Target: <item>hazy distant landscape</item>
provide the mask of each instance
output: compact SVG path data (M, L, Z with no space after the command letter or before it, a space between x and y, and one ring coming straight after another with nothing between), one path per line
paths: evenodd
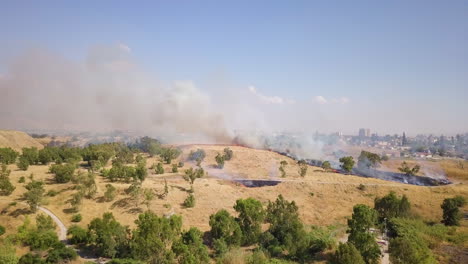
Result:
M60 2L6 1L0 9L0 79L0 264L95 263L124 264L282 264L305 263L349 264L440 264L468 263L468 123L464 118L468 110L468 16L468 6L462 1L391 2L267 1L139 1L135 2L101 1Z

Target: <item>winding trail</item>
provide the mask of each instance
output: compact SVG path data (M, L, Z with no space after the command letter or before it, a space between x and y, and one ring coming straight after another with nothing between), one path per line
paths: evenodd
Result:
M38 209L40 210L51 217L59 228L58 236L60 241L66 244L68 244L67 237L67 229L63 222L59 219L56 215L46 208L39 206Z

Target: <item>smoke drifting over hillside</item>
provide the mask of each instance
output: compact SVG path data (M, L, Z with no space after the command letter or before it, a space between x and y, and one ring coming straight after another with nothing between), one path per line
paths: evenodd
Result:
M228 142L231 137L222 115L216 113L209 96L201 91L190 81L177 81L167 85L157 80L145 72L132 60L129 47L121 45L109 47L96 47L90 50L86 59L81 62L74 62L52 53L41 50L30 51L14 59L9 63L6 74L0 78L0 122L4 128L9 128L86 130L93 131L130 130L154 135L193 134L217 142Z

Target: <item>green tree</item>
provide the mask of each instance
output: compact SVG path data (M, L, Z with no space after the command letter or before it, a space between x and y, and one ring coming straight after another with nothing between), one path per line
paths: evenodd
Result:
M172 171L173 173L177 173L178 171L178 165L176 164L172 164Z
M170 261L174 258L173 253L170 249L170 247L180 233L182 222L181 217L174 215L169 218L163 217L159 217L151 211L147 211L139 215L138 219L135 222L137 227L134 231L130 245L132 256L137 259L144 261L147 263L173 263L165 261Z
M179 149L175 148L163 148L160 155L163 160L168 164L169 164L173 161L172 160L177 158L181 153L181 152Z
M215 158L215 161L217 162L217 166L220 170L221 169L224 167L225 160L225 156L220 154L221 153L218 153Z
M157 165L156 169L155 170L156 174L164 174L164 169L161 162L160 161Z
M106 190L104 194L104 200L108 202L114 200L117 194L117 189L111 184L106 184L105 186Z
M398 168L401 172L408 176L412 176L416 175L419 171L420 169L420 165L415 165L413 168L409 167L408 163L405 160L403 163L402 161L401 167Z
M35 181L33 180L24 187L28 190L27 191L23 196L26 201L30 207L30 208L32 212L36 212L38 207L42 202L45 191L45 190L43 186L43 182L39 181Z
M405 194L400 198L397 197L395 192L392 191L387 195L381 198L377 196L374 201L374 208L378 213L380 222L383 222L385 218L390 219L396 217L407 217L410 212L410 203Z
M287 164L288 163L284 160L283 159L280 163L279 171L281 172L281 177L284 177L282 178L286 177L286 173L285 168Z
M353 211L352 218L348 220L348 230L351 238L355 234L364 232L368 232L370 228L374 226L377 222L377 212L373 209L368 206L362 204L358 204L353 207Z
M20 156L17 163L17 167L22 170L25 171L27 170L30 164L27 158L23 156Z
M233 155L233 151L229 148L224 148L223 153L224 151L224 157L225 161L228 161L232 159Z
M39 161L39 153L37 148L36 147L32 147L30 148L22 148L22 153L21 157L25 158L27 160L30 165L34 165L38 163Z
M331 165L329 161L325 161L321 164L323 165L321 166L324 170L325 171L329 171L331 169Z
M353 167L354 167L355 162L352 156L346 156L348 157L343 157L339 159L339 162L343 163L339 166L348 173L351 172Z
M280 256L283 254L287 254L287 256L303 261L308 258L315 252L312 252L310 240L306 232L305 232L303 223L299 220L298 208L294 201L290 202L284 199L282 195L279 195L275 202L269 202L266 212L266 220L270 225L267 231L260 237L260 243L263 248L267 249L272 256Z
M235 219L235 218L230 215L226 210L223 209L210 216L210 220L209 223L211 228L210 233L213 240L221 240L225 242L227 246L237 246L241 244L242 236L242 232L239 225Z
M16 188L11 182L9 178L11 172L12 171L6 168L8 167L4 164L1 165L0 176L0 196L7 196L11 194Z
M58 183L65 183L69 182L72 178L76 167L75 166L74 164L54 164L49 169L51 173L55 174L55 181Z
M464 197L460 196L456 196L453 198L445 198L441 206L443 210L443 218L442 223L443 223L448 226L456 226L460 225L460 221L462 217L462 215L459 210L459 208L465 205L466 201Z
M210 261L207 248L203 243L202 232L196 228L192 227L187 231L182 233L182 236L173 243L172 247L172 251L176 254L176 263L187 264L200 264L209 263Z
M206 155L205 151L202 149L198 149L195 151L191 151L188 159L191 161L195 161L197 162L197 166L200 166L201 162L205 159Z
M0 163L5 164L11 164L15 163L17 156L18 158L19 153L9 147L5 148L0 148Z
M253 244L257 242L260 236L262 231L261 226L265 219L266 213L260 201L251 198L245 199L240 199L236 201L234 208L239 215L236 219L240 227L243 234L243 245L249 245Z
M306 173L307 175L308 166L306 162L304 161L306 160L300 160L299 162L298 160L299 169L299 173L301 177L305 177Z
M131 199L135 202L135 206L139 208L139 204L142 193L142 189L141 182L135 181L126 189L126 193L130 195Z
M86 243L87 239L88 239L87 232L85 229L80 227L76 225L72 225L67 231L67 235L70 236L69 240L71 244L79 244Z
M69 202L72 207L72 209L74 212L78 212L82 204L84 196L84 192L81 190L79 190L75 193L74 193L69 201Z
M36 216L36 221L37 229L40 231L45 231L50 230L54 231L56 227L56 225L52 218L48 215L42 214L40 214Z
M146 188L142 190L144 201L143 203L147 206L147 210L149 210L151 203L152 199L153 201L155 197L155 194L153 190L151 189Z
M146 168L146 161L144 160L139 162L138 162L136 167L135 168L135 178L143 182L146 178L148 174L148 172Z
M358 158L358 168L362 169L366 169L375 168L379 167L381 163L381 157L377 154L371 152L365 151L361 151L360 155Z
M89 244L96 252L100 256L113 258L115 257L124 256L128 251L128 246L130 233L128 227L121 225L115 218L112 213L104 213L102 218L96 218L92 220L88 226L87 241Z
M353 207L353 211L352 218L348 220L348 233L350 234L348 238L348 242L352 243L360 252L365 262L368 264L380 263L379 262L381 254L380 249L377 243L373 234L369 232L369 229L374 226L377 222L377 212L373 209L367 206L362 204L358 204Z
M332 256L331 259L330 264L365 264L365 263L360 253L352 243L340 243L337 250L335 252Z
M205 172L204 172L203 168L198 168L194 170L193 168L190 168L185 171L185 175L182 177L193 186L194 182L197 178L201 178L203 177Z

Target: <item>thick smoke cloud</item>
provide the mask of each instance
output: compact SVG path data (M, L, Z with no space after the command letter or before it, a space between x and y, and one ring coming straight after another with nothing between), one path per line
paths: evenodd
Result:
M156 135L195 135L212 142L229 142L232 136L226 127L224 117L216 112L209 96L201 91L191 81L176 81L170 84L163 83L141 69L133 60L129 48L124 45L93 47L84 61L72 61L50 52L42 50L32 50L11 60L4 75L0 79L0 122L3 128L22 129L59 129L85 131L99 131L126 130Z

